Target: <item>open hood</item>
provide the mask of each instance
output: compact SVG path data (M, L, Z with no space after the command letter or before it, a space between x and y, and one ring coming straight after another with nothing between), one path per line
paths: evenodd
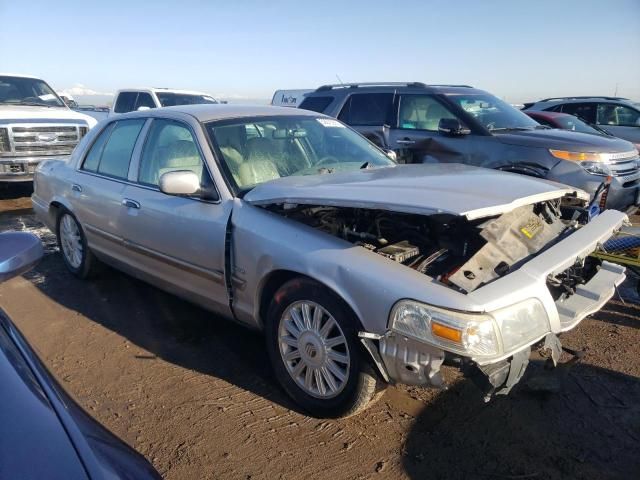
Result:
M403 165L392 167L305 176L291 176L262 183L246 194L244 200L254 205L264 205L284 203L374 209L425 215L445 213L463 216L470 220L501 214L521 206L561 197L574 192L581 198L588 199L589 195L578 189L546 180L540 180L520 175L457 164L435 165Z

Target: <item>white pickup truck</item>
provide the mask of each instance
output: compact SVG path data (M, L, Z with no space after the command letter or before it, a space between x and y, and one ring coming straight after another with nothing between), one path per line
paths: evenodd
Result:
M214 104L218 103L211 95L202 92L164 88L126 88L118 91L109 113L109 115L126 113L133 111L172 106L196 104Z
M32 181L36 166L42 160L68 157L80 140L97 122L93 117L70 110L49 85L41 79L22 75L0 74L0 182L21 182Z

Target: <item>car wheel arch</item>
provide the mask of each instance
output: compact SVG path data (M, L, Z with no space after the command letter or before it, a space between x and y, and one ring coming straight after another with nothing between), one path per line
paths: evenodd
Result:
M264 327L267 313L272 299L277 291L286 283L296 278L311 280L317 283L335 295L353 315L357 322L359 330L364 330L362 322L357 310L351 303L350 299L346 298L325 282L311 276L293 270L279 269L271 272L265 277L260 288L257 296L258 316L259 323L262 329Z
M49 214L52 224L57 226L57 219L60 214L65 210L71 212L70 207L66 204L58 199L53 199L49 204Z

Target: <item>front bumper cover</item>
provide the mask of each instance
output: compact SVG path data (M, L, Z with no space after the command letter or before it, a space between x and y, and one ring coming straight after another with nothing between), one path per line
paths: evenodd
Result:
M372 337L378 341L378 348L374 357L377 366L386 380L399 383L422 386L443 387L444 383L440 369L445 359L445 351L438 347L406 336L400 333L389 330L384 336L376 336L362 332L360 336L370 352L373 354ZM597 311L614 295L615 288L626 279L625 268L608 262L603 262L599 270L586 284L580 285L572 296L555 302L563 332L572 329L589 315ZM506 394L520 381L527 367L532 346L540 342L541 338L536 338L528 345L493 361L484 361L481 365L468 358L463 358L463 365L473 365L475 369L484 375L485 393L489 399L493 394ZM554 365L560 356L561 344L555 333L546 332L543 349L550 350Z

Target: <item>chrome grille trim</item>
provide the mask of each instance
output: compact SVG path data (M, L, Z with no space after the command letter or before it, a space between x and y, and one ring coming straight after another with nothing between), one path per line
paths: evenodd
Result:
M74 121L72 125L67 121L54 122L47 120L42 122L16 123L3 124L2 128L6 128L9 147L0 153L0 158L13 157L52 156L69 156L89 127L81 121Z

